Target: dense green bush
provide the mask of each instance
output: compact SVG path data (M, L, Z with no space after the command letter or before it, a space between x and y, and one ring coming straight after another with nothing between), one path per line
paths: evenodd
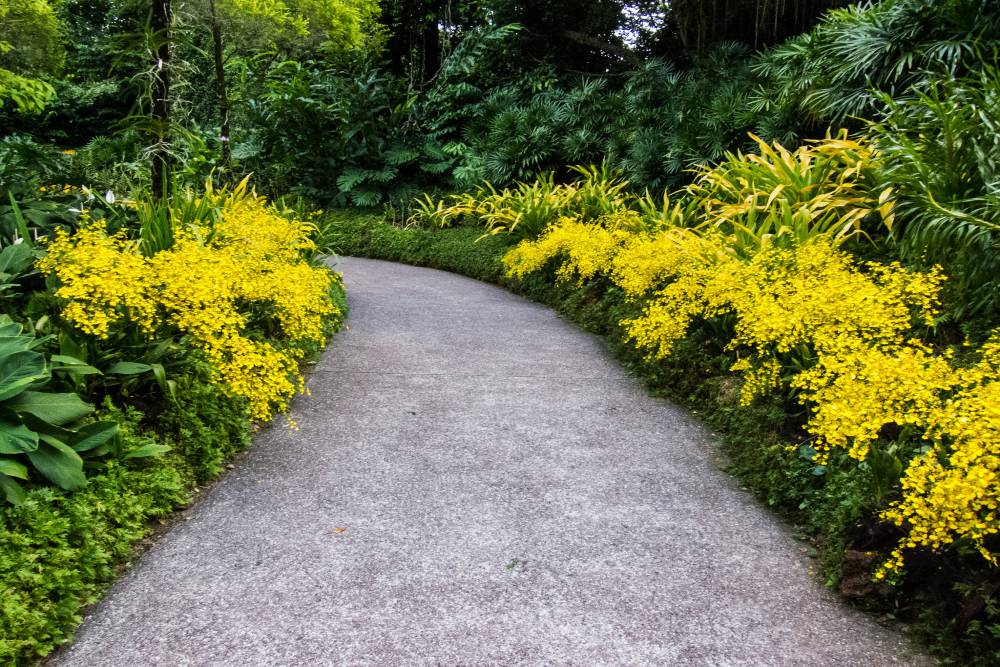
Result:
M898 228L893 231L903 258L912 263L942 263L949 272L949 293L954 304L950 314L957 321L972 319L1000 320L1000 136L1000 73L990 65L970 77L933 79L913 89L913 97L897 101L886 100L888 110L869 130L884 158L881 176L884 186L896 189Z
M260 98L250 102L248 113L248 132L237 141L233 156L242 161L247 169L257 170L269 192L297 192L320 202L371 206L388 201L411 198L437 175L450 169L451 163L438 144L424 138L416 121L414 99L406 99L397 83L378 69L340 70L321 63L278 62L268 73L266 87Z
M185 398L168 403L167 409L148 422L148 426L172 438L174 451L182 457L198 484L202 484L210 480L222 471L224 463L249 444L249 429L245 400L225 396L218 387L212 384L212 371L206 364L196 364L189 373L177 378L175 394Z
M961 76L977 69L1000 45L1000 6L991 0L887 0L883 2L863 3L829 12L821 23L812 30L764 52L753 64L753 68L764 80L756 103L763 107L776 106L805 122L821 128L827 124L841 125L879 113L884 107L884 94L894 98L910 97L913 86L919 87L931 79Z
M174 445L175 451L165 456L141 461L110 462L98 475L91 476L86 487L74 494L47 487L31 490L22 505L0 507L0 531L5 536L0 545L0 579L4 594L0 603L0 662L19 665L44 655L66 639L81 619L81 608L96 601L101 591L113 580L120 565L129 557L135 544L151 530L150 520L163 516L188 500L194 488L195 470L203 467L199 462L189 463L176 450L185 448L187 433L174 433L157 436L142 432L138 425L142 413L111 410L109 415L118 422L123 440L130 446ZM199 398L211 400L188 407L212 422L230 421L228 427L234 432L246 427L243 413L225 410L227 401L216 389L202 388ZM231 444L217 440L219 432L194 434L205 450L225 451ZM211 414L218 408L224 408L218 416Z

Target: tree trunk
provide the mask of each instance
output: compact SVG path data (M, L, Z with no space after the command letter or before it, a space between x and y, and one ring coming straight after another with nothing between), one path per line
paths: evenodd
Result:
M222 30L216 6L216 0L209 0L212 29L215 73L220 117L220 137L222 166L223 172L228 172L231 157L230 113L230 106L227 93L223 56Z
M151 113L157 133L157 141L151 151L151 187L153 200L159 202L165 197L169 197L171 160L169 151L171 106L170 101L170 57L172 13L171 0L153 0L152 12L150 25L156 50L152 88L152 106Z

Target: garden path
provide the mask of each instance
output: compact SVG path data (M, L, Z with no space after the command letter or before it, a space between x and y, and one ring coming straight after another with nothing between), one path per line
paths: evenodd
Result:
M277 665L850 665L924 664L905 639L844 605L809 573L811 562L787 528L718 469L708 433L681 409L648 394L611 359L599 340L560 320L551 311L497 288L447 273L370 260L342 259L351 306L348 330L339 334L308 381L312 395L297 401L292 412L300 430L275 425L258 436L253 448L110 592L84 623L76 643L53 662L78 666Z

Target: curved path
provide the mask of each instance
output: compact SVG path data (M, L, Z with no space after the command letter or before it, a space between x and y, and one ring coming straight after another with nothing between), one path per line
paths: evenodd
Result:
M599 340L559 320L551 311L491 286L439 271L346 258L341 262L351 301L349 328L338 336L309 381L312 393L293 407L301 429L269 428L231 472L112 589L56 663L81 666L208 665L855 665L924 664L909 652L907 641L843 605L808 573L810 563L786 528L716 467L706 433L680 409L648 395L610 359Z

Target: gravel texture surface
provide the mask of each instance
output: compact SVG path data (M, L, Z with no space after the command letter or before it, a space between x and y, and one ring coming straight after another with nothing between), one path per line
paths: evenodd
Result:
M347 330L339 334L309 380L311 395L296 401L293 411L299 431L277 424L261 434L248 454L116 585L86 620L75 644L52 662L66 666L219 665L845 665L926 664L905 639L843 604L810 574L811 562L784 525L719 470L708 433L678 407L651 397L611 359L599 340L560 320L549 310L497 288L447 273L370 260L341 259L351 306Z

